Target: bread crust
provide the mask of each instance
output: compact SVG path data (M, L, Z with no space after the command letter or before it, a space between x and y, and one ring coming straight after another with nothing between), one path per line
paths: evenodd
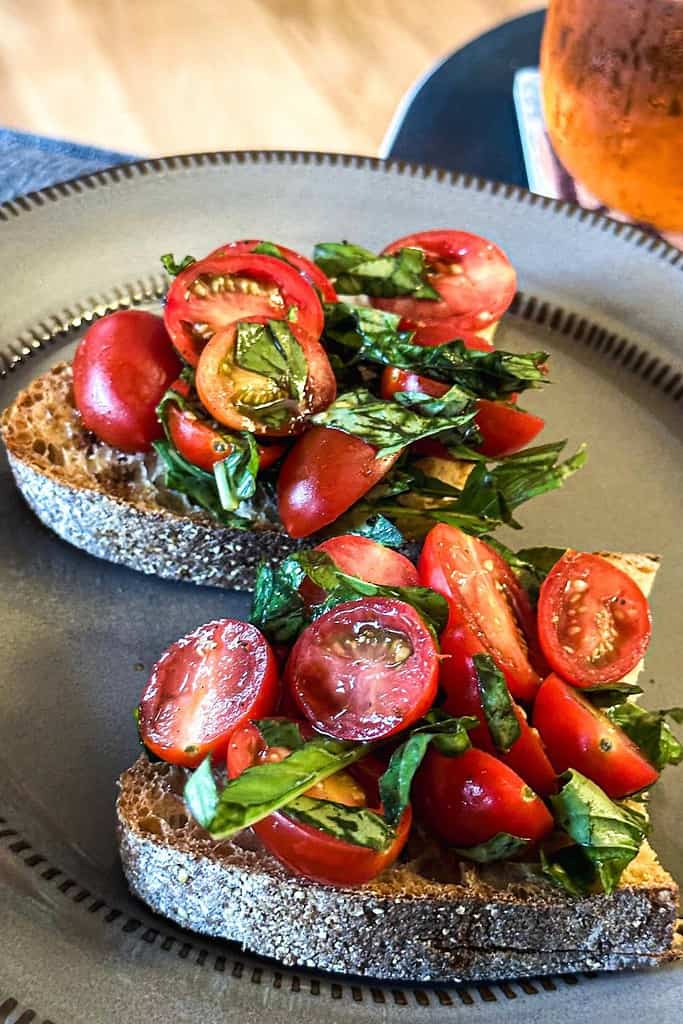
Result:
M425 844L411 861L394 867L366 886L347 889L322 885L291 875L247 832L229 841L217 842L187 817L181 796L185 770L142 758L119 778L117 821L122 865L131 890L155 911L195 932L239 942L243 948L286 964L388 980L457 982L491 980L588 970L615 970L653 966L671 958L679 889L646 845L628 870L615 894L574 899L520 865L480 866L458 862L451 852Z

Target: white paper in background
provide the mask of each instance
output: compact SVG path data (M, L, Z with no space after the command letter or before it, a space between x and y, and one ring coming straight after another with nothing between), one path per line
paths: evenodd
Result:
M553 151L544 122L541 99L540 72L538 68L525 68L517 71L514 78L513 95L530 191L549 197L571 200L588 209L599 210L614 219L629 223L635 223L649 231L662 237L670 244L683 250L683 234L657 232L652 226L636 222L625 214L606 207L591 193L570 176Z

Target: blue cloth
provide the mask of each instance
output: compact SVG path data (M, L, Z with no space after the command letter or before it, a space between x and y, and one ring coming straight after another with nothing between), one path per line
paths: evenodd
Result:
M33 191L61 181L99 170L112 165L135 160L136 156L61 140L0 128L0 203L17 195Z

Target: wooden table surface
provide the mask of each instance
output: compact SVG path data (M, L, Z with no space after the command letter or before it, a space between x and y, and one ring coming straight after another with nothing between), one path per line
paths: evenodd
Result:
M399 100L410 84L439 58L502 21L537 8L541 0L0 0L0 124L144 155L228 148L290 148L376 153Z

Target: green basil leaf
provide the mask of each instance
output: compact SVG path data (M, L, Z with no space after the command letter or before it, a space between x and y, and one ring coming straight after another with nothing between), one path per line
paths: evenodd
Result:
M304 745L304 740L298 723L283 719L261 719L255 721L254 725L258 728L265 742L268 747L279 747L286 748L292 751L298 749Z
M315 784L366 756L370 748L367 744L339 741L324 737L317 737L308 741L281 762L267 762L250 767L235 779L230 780L218 795L215 812L210 821L200 821L214 838L227 838L296 800ZM190 798L197 809L202 813L204 806L191 786ZM205 787L205 780L201 777L195 788ZM185 794L192 781L194 774L186 785Z
M355 528L347 532L368 538L388 547L396 549L401 548L404 544L404 539L401 533L391 521L382 515L378 515L369 517ZM336 528L334 533L339 534Z
M215 782L211 766L211 756L209 755L201 763L190 776L184 788L184 799L189 811L197 822L204 828L209 828L217 810L219 798L218 789Z
M471 746L467 730L478 725L478 719L469 716L454 718L434 708L425 718L422 725L411 728L409 738L394 750L387 768L379 780L380 797L386 818L391 824L397 824L410 800L410 792L414 777L431 743L447 756L455 756L463 752Z
M425 255L421 249L405 248L392 254L377 255L359 246L346 243L319 243L314 250L314 261L328 276L335 279L336 290L344 295L365 294L376 297L391 297L399 295L410 295L417 299L440 300L441 296L429 283L426 276L427 270Z
M265 324L242 322L238 323L235 350L235 362L241 369L253 372L272 381L272 389L267 389L254 402L252 394L244 395L239 403L251 414L264 422L279 422L292 416L291 402L301 407L305 404L308 373L308 365L302 348L285 321L281 320L272 320Z
M489 352L468 349L462 341L457 339L437 346L422 346L412 342L413 332L399 330L400 317L379 310L343 303L325 303L325 339L328 344L336 345L353 353L353 361L373 363L410 370L452 385L457 384L479 397L497 399L516 392L541 386L548 381L541 368L549 358L546 352L519 354L496 350Z
M281 251L274 243L267 241L261 241L252 249L252 253L266 255L279 259L284 262L288 262Z
M312 423L340 430L359 438L377 449L377 457L381 458L399 452L408 445L424 438L439 435L453 443L458 443L472 433L476 410L469 397L457 388L451 389L445 399L451 396L446 415L423 415L392 401L385 401L374 396L365 388L359 388L342 394L325 410L312 417Z
M547 853L541 848L540 853L540 860L542 872L547 878L573 896L580 897L590 894L596 890L596 874L594 866L581 846L575 845L569 845Z
M625 697L643 694L642 688L636 684L627 683L622 681L595 686L582 688L581 694L588 699L597 708L609 708L623 703Z
M300 593L299 589L306 575L298 562L291 558L287 558L275 569L266 563L262 563L257 570L254 587L250 620L267 638L270 642L279 645L288 645L292 643L310 620Z
M478 654L472 658L484 713L494 746L503 753L507 753L521 734L521 729L514 711L513 703L503 674L488 655Z
M382 852L387 850L395 840L396 833L380 814L367 808L349 806L326 800L302 796L286 806L285 813L287 817L321 830L344 842Z
M614 891L624 870L637 855L648 830L648 824L645 816L631 808L611 800L597 785L575 770L571 769L560 777L564 784L558 794L550 797L557 823L574 841L582 850L594 873L595 882L606 894Z
M516 553L494 538L486 538L487 542L506 560L519 580L520 584L527 593L533 605L536 605L542 583L554 565L565 553L567 549L559 548L543 547L523 549Z
M606 709L607 716L625 732L640 749L653 766L660 771L667 765L676 765L683 761L683 746L675 736L666 720L669 716L676 723L683 723L683 708L676 707L657 711L650 711L630 702L625 702Z
M165 487L187 496L192 502L208 511L217 521L237 529L249 529L251 521L248 515L228 510L222 504L215 476L205 472L186 460L167 439L154 442L153 447L164 463L165 471Z
M257 444L253 435L247 432L234 436L232 442L233 448L228 456L214 464L214 476L222 508L229 512L237 509L240 504L253 496L256 489L256 479L259 468L259 456Z
M502 832L495 835L487 841L478 845L464 848L460 847L455 848L456 852L467 859L480 863L488 863L508 859L517 854L530 845L530 840L514 836L508 833Z
M194 257L187 255L179 262L176 261L172 253L168 253L161 256L160 260L164 269L170 276L174 277L178 275L197 261Z

